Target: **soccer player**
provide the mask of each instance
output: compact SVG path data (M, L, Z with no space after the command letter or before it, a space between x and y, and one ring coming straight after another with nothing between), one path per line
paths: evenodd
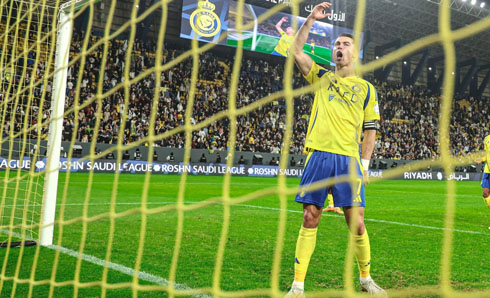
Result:
M314 53L315 45L315 41L312 39L310 43L310 50L313 55Z
M288 22L288 18L287 17L283 17L275 26L276 30L278 31L281 36L281 37L274 49L274 50L271 54L280 56L287 57L287 52L292 43L294 39L294 31L291 27L287 27L285 32L282 29L282 25L284 22Z
M318 181L333 177L348 175L351 168L355 168L359 183L353 190L350 183L338 183L329 187L306 193L302 192L296 196L295 200L303 205L303 219L296 246L295 257L295 272L293 284L286 297L304 297L304 282L311 257L315 248L317 228L320 221L325 200L331 188L335 206L343 208L350 232L354 240L355 253L360 273L360 282L362 290L378 296L386 296L386 292L374 282L370 275L370 242L364 223L364 210L365 204L363 178L368 183L367 171L375 142L377 122L380 119L376 91L372 84L355 76L354 64L358 56L352 35L343 33L335 40L332 58L335 64L335 73L318 65L302 50L314 22L330 15L324 12L332 5L326 1L316 6L298 32L289 51L293 56L298 67L310 85L322 80L323 82L315 94L305 146L308 154L300 186L307 186ZM359 159L359 148L361 148L362 165ZM361 133L364 128L364 137L361 144Z
M490 158L490 135L487 135L484 140L484 149L486 152L486 156L480 161L477 162L480 163L481 161L486 162L486 164L484 168L484 173L482 179L481 185L482 189L482 193L484 201L489 208L490 208L490 164L489 166Z

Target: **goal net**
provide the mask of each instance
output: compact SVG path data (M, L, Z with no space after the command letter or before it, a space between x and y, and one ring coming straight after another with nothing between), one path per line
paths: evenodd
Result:
M39 238L39 225L41 218L45 173L46 157L48 153L48 138L50 134L49 126L52 113L51 106L54 90L53 80L57 17L55 16L54 3L47 1L2 1L0 14L1 42L0 66L1 92L1 102L0 106L2 139L1 163L2 195L0 209L1 241L3 245L19 244L20 240L33 240Z

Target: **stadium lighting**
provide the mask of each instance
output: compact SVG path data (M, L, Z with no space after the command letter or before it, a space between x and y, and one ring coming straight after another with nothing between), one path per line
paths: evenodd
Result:
M374 57L377 59L379 59L379 56Z
M481 8L484 8L486 4L485 2L482 2L480 5Z
M405 61L403 61L403 64L406 65L408 63Z
M452 76L453 75L456 73L452 72Z
M433 69L430 67L427 69L430 71Z
M474 5L476 4L476 0L471 0L471 4Z
M462 0L463 2L467 2L467 0Z

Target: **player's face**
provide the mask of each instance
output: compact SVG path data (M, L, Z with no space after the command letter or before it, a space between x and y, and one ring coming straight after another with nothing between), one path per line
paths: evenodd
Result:
M293 29L291 28L293 27L287 27L286 30L286 34L290 36L292 36L294 33Z
M336 40L334 44L333 55L333 60L336 65L343 66L348 65L354 62L355 58L355 50L354 45L352 39L346 36L341 36Z

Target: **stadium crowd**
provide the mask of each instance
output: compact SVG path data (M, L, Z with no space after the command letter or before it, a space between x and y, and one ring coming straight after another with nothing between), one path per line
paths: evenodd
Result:
M105 143L116 143L124 120L124 143L130 143L144 138L148 134L157 78L153 72L139 81L134 79L154 64L156 45L150 41L143 42L136 40L129 63L130 67L126 78L126 54L129 46L127 40L114 40L110 42L102 85L104 93L111 91L110 95L104 96L100 101L88 99L95 98L102 63L103 45L88 53L80 78L78 74L83 60L78 60L68 71L66 110L76 105L82 106L76 116L73 112L64 119L63 141L70 141L75 133L75 141L90 142L93 138L97 117L101 118L96 142ZM435 158L438 153L438 136L439 98L418 87L405 87L392 83L372 81L377 87L381 114L380 129L373 157L397 159L414 159ZM285 129L286 109L284 100L276 100L237 118L237 151L280 153ZM208 52L200 55L198 81L191 123L196 124L223 110L227 109L233 57L224 57ZM161 73L155 128L155 134L161 134L183 125L190 86L192 59L188 58ZM470 97L454 101L450 131L453 154L460 155L482 149L482 142L489 129L486 121L480 121L488 117L488 106ZM261 60L254 60L245 58L242 63L236 100L238 109L282 89L283 65ZM227 150L230 125L229 119L225 118L192 133L192 148ZM302 153L313 99L312 94L303 94L294 100L293 138L290 153ZM182 148L185 141L184 134L180 133L156 142L155 146ZM83 33L74 35L71 45L71 57L77 56L82 50ZM185 51L164 46L163 59L165 63L176 58ZM306 85L306 82L297 71L293 79L294 89ZM90 41L89 47L99 40L94 36ZM130 85L121 85L126 79L133 80ZM4 136L10 133L9 128L4 126ZM50 116L46 108L44 119ZM130 95L125 103L125 93ZM46 86L50 94L51 86Z

